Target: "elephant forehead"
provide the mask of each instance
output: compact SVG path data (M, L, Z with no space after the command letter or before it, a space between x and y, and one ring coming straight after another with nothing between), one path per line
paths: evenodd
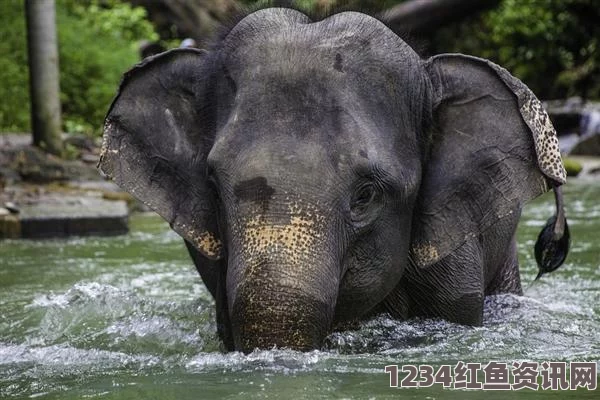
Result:
M288 54L292 54L303 48L316 53L322 50L341 49L345 48L357 55L371 53L389 54L390 50L411 49L407 44L384 24L376 19L363 13L351 12L342 12L319 21L312 21L304 14L289 9L271 8L255 12L242 19L225 37L222 48L228 56L235 56L261 53L261 56L272 56L281 60L282 50L289 50ZM413 61L418 61L420 57L412 50L406 53ZM274 54L270 53L275 49L277 50Z
M413 71L421 64L420 57L398 36L378 20L364 14L348 12L336 14L321 21L310 22L306 16L295 14L293 19L278 10L266 9L252 14L240 22L225 38L222 47L222 59L226 69L236 81L244 76L254 79L266 72L281 71L287 76L308 72L311 79L334 79L342 78L348 73L355 77L359 74L371 74L373 69L377 69L382 81L386 80L383 67L387 67L397 75L400 70ZM408 84L411 80L412 73L404 76Z
M265 178L270 186L281 180L302 184L303 177L312 181L307 186L329 187L340 184L335 179L353 179L351 175L356 171L374 166L392 176L397 176L413 154L405 150L403 159L396 156L399 147L410 149L416 147L416 128L399 129L393 121L393 111L386 112L382 103L370 102L368 98L357 96L349 91L342 95L336 89L321 96L316 93L304 93L312 83L307 82L305 86L294 91L283 88L275 93L248 90L238 95L237 103L225 125L217 132L215 142L208 157L209 163L216 170L229 176L231 184L243 186L248 182L257 182L259 178Z
M340 129L336 131L317 126L301 128L302 121L285 121L278 125L270 124L268 128L248 126L232 131L221 133L209 156L209 162L220 178L221 184L230 186L230 190L239 201L269 201L272 195L280 196L296 192L301 189L303 197L313 197L315 193L334 192L340 190L352 169L358 162L369 163L368 157L370 153L374 161L377 150L359 135L355 134L353 140L345 140L346 131Z

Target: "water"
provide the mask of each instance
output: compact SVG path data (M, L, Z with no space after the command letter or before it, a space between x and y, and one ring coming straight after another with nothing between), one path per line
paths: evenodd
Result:
M442 389L441 385L410 390L389 388L389 377L383 370L386 364L454 364L458 362L519 361L598 361L600 357L600 190L600 186L572 182L565 188L573 243L567 263L558 271L531 285L537 271L532 249L537 234L553 210L553 199L549 193L527 207L519 229L521 273L525 289L525 297L506 295L487 298L484 327L471 328L434 320L396 322L382 316L365 323L355 331L330 335L325 349L306 353L278 350L256 352L246 356L238 353L220 353L212 301L188 258L181 240L156 216L133 216L131 234L125 237L60 240L0 242L0 398L105 399L292 398L296 399L347 398L357 399L386 398L504 398L506 393ZM597 393L583 390L550 393L527 390L511 393L520 397L597 398Z

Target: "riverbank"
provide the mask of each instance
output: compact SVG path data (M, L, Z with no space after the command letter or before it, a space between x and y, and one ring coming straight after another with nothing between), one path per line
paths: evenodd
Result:
M146 207L112 182L105 179L96 167L99 158L100 146L99 140L83 136L70 136L65 139L68 159L64 160L47 154L31 145L31 134L1 134L0 139L0 238L32 238L122 234L128 231L128 219L131 211L148 211ZM575 179L600 181L600 157L582 156L566 156L581 166L581 170Z
M70 137L65 142L69 158L65 160L47 154L31 145L31 135L13 134L3 134L0 138L0 238L33 238L102 235L118 235L128 232L129 211L137 206L132 197L122 191L113 183L104 179L96 167L99 155L99 143L87 137Z
M571 155L564 157L570 160L574 161L581 166L581 170L575 179L591 180L600 181L600 157L590 156L583 156ZM572 177L568 179L574 179L574 177Z

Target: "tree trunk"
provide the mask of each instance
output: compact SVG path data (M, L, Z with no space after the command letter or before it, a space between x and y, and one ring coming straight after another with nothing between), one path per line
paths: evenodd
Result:
M193 38L201 48L206 44L216 28L223 23L227 23L240 7L236 0L128 0L132 5L144 7L148 13L149 18L153 23L162 38Z
M471 15L497 6L501 0L409 0L381 13L380 16L394 31L407 33L415 35L428 35L433 33L441 27L448 24L459 21Z
M216 27L223 23L227 23L243 7L235 0L128 0L132 5L144 7L162 38L180 38L189 37L195 39L201 48L212 35ZM469 16L498 5L502 0L408 0L386 11L381 12L379 17L398 33L408 33L415 36L428 36L434 33L442 26L459 21ZM365 2L360 0L343 1L339 0L320 0L315 7L316 12L326 12L330 9L361 9L370 12L377 12L380 8L379 3L374 0ZM298 2L293 0L273 0L272 6L279 7L286 7Z
M60 94L59 85L59 66L55 17L55 0L25 0L27 25L31 107L31 118L33 134L33 144L50 153L58 155L62 155Z

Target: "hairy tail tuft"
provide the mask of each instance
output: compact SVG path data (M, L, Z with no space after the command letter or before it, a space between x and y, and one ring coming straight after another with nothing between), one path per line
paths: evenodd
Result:
M560 187L556 186L554 190L556 205L556 214L549 219L539 235L534 248L535 256L539 270L535 280L539 279L543 274L551 272L559 268L564 262L567 256L570 245L570 234L568 225L564 210L562 191Z

